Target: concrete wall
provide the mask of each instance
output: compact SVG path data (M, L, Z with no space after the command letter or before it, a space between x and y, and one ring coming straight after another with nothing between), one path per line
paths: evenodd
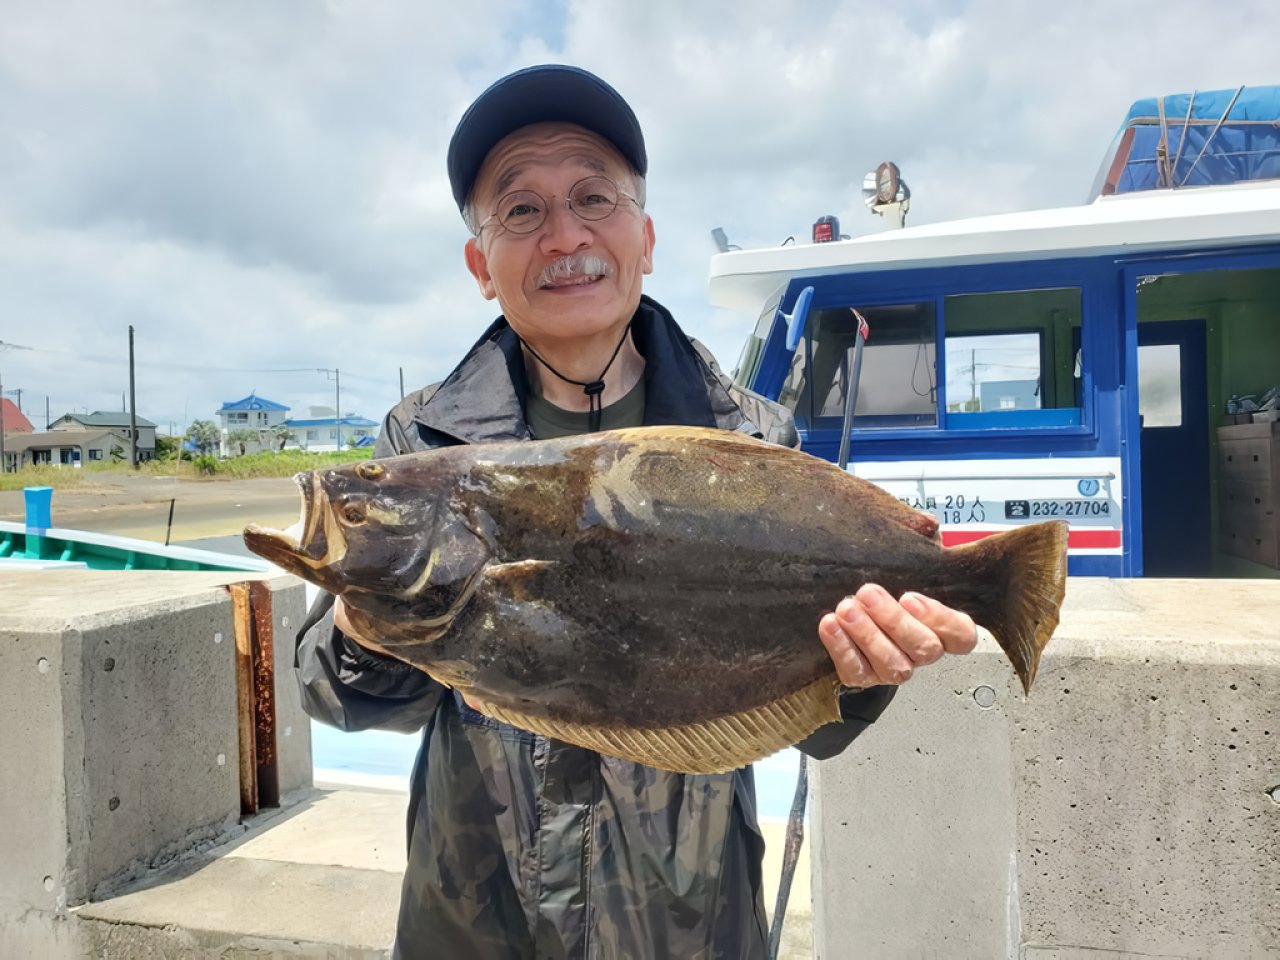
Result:
M0 957L81 955L76 951L48 953L57 943L76 941L65 911L193 848L226 836L239 825L237 705L231 602L223 585L252 575L155 572L112 573L74 571L0 572L0 818ZM298 624L303 614L303 590L298 580L272 580L276 642L278 733L282 793L311 784L310 730L291 674L292 644L286 623Z
M876 726L839 758L817 765L812 850L816 954L824 960L908 957L984 958L1197 957L1280 957L1280 582L1071 580L1063 620L1026 702L996 645L987 640L972 658L950 658L917 674Z

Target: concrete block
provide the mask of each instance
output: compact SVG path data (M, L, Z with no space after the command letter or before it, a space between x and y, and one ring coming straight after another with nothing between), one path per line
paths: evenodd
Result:
M395 872L228 857L222 857L156 878L164 882L77 911L82 922L94 921L86 930L92 944L106 948L93 954L110 957L139 956L139 951L121 952L118 940L130 936L153 951L155 957L185 956L218 958L265 955L360 958L384 957L393 935L402 878Z
M1280 779L1280 629L1280 582L1072 580L1064 617L1030 698L1025 702L998 648L988 640L971 658L949 658L917 674L877 725L840 757L817 766L814 817L815 948L820 958L892 957L1069 958L1102 952L1117 956L1280 957L1280 804L1273 796Z
M63 706L64 693L77 702L81 675L76 662L64 667L62 634L32 631L21 635L0 625L0 728L5 734L0 754L0 879L0 917L13 916L27 909L54 911L65 902L65 886L74 866L69 860L71 821L80 822L78 780L66 778L65 769L79 754L77 731L64 731Z
M273 957L315 957L369 960L384 958L394 935L405 856L405 793L312 790L286 810L266 813L254 819L247 833L173 868L154 874L115 898L78 907L75 912L93 956L108 958L185 957L225 960Z
M222 573L39 571L0 574L0 728L7 733L0 757L0 956L59 956L60 943L75 957L83 945L67 919L66 908L104 894L155 866L222 838L239 823L237 708L231 602L224 585L247 576ZM281 790L294 790L310 784L310 736L290 669L276 673ZM272 582L276 625L302 617L303 590L291 577ZM292 643L277 643L277 662L292 668Z
M151 864L186 850L197 840L215 838L239 819L237 703L231 609L216 589L161 610L152 607L145 616L124 615L87 620L68 651L80 668L82 759L81 841L73 852L83 855L83 884L67 891L73 903L92 897L99 886L137 876Z
M1008 890L1017 883L1011 856L1016 837L1014 760L1003 707L981 708L972 694L982 686L996 690L1004 705L1014 698L1015 681L1006 680L1007 665L985 652L935 665L905 685L881 719L837 759L814 764L812 881L816 956L825 960L927 956L995 958L1009 956L1004 946L1011 921ZM987 945L988 952L972 951L973 944Z
M273 615L273 638L279 781L282 796L311 787L313 783L313 758L310 731L310 718L304 713L294 667L295 634L305 617L307 606L302 582L291 577L271 579Z

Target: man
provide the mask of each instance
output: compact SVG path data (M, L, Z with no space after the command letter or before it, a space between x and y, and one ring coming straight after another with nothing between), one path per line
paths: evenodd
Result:
M309 634L299 658L306 708L315 717L344 728L424 729L424 741L413 775L409 807L409 853L394 951L400 958L759 958L765 955L766 926L761 891L761 852L751 769L723 775L676 775L556 742L493 721L425 674L368 650L339 600L333 628ZM543 65L499 80L468 109L453 136L447 160L453 193L473 237L465 244L465 262L485 298L497 300L503 312L444 381L407 398L387 415L376 450L382 456L454 444L539 438L640 424L689 424L747 432L778 442L796 442L787 412L730 384L703 349L684 335L666 309L641 294L643 276L651 271L656 231L644 211L647 158L637 118L617 93L597 77L574 68ZM896 599L868 584L813 626L830 653L843 683L857 689L842 696L843 722L824 727L799 746L812 756L837 754L885 709L896 685L945 652L968 653L977 639L970 618L917 595Z

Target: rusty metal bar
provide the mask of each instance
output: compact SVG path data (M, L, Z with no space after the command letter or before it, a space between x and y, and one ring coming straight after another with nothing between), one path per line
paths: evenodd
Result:
M232 601L235 638L241 815L255 814L262 807L278 806L280 797L276 725L272 599L270 587L263 581L249 581L227 585Z
M258 791L255 726L252 610L249 584L241 582L227 585L232 602L236 673L241 813L245 816L258 811Z
M278 806L280 798L276 722L272 595L269 585L262 581L250 581L249 588L253 633L253 675L256 776L258 806Z

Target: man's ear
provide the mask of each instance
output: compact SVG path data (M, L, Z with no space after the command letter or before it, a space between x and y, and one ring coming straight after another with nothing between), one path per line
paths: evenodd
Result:
M496 298L496 290L487 266L487 257L480 248L479 238L473 237L466 242L464 249L464 256L467 268L476 280L480 290L485 299L490 300Z
M656 240L653 222L652 218L646 214L644 230L645 232L644 264L643 273L646 275L653 273L653 252Z

